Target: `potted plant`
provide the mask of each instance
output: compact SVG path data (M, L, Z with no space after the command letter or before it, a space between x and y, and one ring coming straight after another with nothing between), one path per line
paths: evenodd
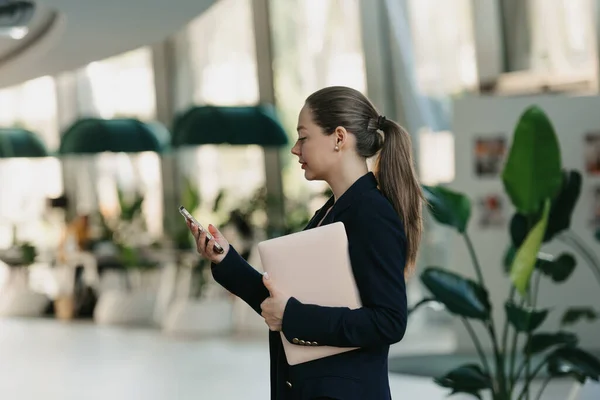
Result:
M181 226L176 233L173 241L177 250L176 261L176 268L173 280L174 284L171 291L171 297L165 317L162 323L163 329L167 334L197 336L216 335L230 332L233 325L232 302L228 295L219 287L211 283L210 262L200 257L197 252L195 242L186 224L182 221ZM187 177L184 182L181 204L193 214L197 213L201 203L200 193ZM215 213L223 197L223 191L217 197L212 208Z
M0 316L41 316L49 301L47 297L30 289L29 282L29 266L33 264L37 256L37 251L34 245L28 242L19 242L16 237L16 226L13 229L13 244L9 250L5 252L0 256L0 260L5 264L4 268L7 268L7 278L0 289Z
M517 212L510 223L511 248L507 251L505 263L510 282L510 289L504 304L505 319L502 325L494 318L482 265L468 233L471 204L467 196L441 186L423 187L431 214L437 222L455 229L464 239L473 263L476 279L469 279L445 268L434 266L426 267L419 279L432 295L418 302L411 312L427 302L438 302L463 322L477 350L479 362L460 366L435 379L436 383L456 393L468 393L480 399L484 393L494 400L532 399L532 383L544 368L547 376L535 398L539 399L552 378L570 376L581 382L600 379L600 360L578 346L578 336L563 329L565 325L583 317L593 317L588 308L564 310L562 329L555 331L538 330L553 310L542 307L538 302L538 292L543 279L559 285L570 277L576 267L576 259L572 253L549 254L541 247L569 230L571 215L579 196L581 177L577 171L566 171L562 169L559 144L551 122L540 108L532 106L523 113L516 127L511 148L502 175L504 187ZM482 324L492 348L492 355L486 354L482 345L483 339L473 330L473 324Z
M158 268L159 264L154 258L151 249L151 245L143 235L146 231L142 213L142 209L144 198L141 194L135 193L132 199L127 199L123 192L118 190L121 212L118 218L112 221L104 221L105 232L104 238L112 243L119 269L115 272L123 278L115 281L124 283L108 289L104 283L94 311L94 319L97 323L106 324L148 325L154 324L154 316L160 272ZM105 274L100 278L106 282L111 274Z

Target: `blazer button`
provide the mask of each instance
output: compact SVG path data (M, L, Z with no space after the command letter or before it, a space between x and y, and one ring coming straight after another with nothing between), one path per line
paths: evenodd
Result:
M318 343L316 342L312 342L312 346L318 346Z
M299 339L297 338L293 338L292 342L295 344L298 344L299 343Z
M292 388L292 386L291 382L287 381L286 380L286 385L290 388Z
M303 340L300 340L299 343L300 345L304 345L307 343Z

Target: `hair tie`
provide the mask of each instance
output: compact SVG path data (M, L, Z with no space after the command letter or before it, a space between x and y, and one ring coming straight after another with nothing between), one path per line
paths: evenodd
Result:
M384 125L386 121L386 117L382 115L381 114L378 118L377 123L377 129L383 131Z

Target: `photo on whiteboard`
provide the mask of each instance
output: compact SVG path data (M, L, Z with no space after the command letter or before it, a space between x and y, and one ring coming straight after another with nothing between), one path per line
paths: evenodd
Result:
M585 135L584 151L585 153L585 164L587 173L591 175L600 175L600 132L590 132Z
M591 228L595 230L600 228L600 185L593 186L591 189L590 221L589 221Z
M506 150L506 140L504 135L495 135L493 136L480 136L475 138L474 148L475 166L476 175L480 177L494 177L499 175L502 169Z
M497 194L489 194L479 198L478 207L479 205L479 224L480 228L489 228L504 227L505 223L504 206L503 198Z

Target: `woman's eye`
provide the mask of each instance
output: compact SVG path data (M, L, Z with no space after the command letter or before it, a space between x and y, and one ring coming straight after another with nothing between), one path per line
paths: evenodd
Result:
M305 137L300 137L302 138L298 138L298 141L303 141L307 138Z

